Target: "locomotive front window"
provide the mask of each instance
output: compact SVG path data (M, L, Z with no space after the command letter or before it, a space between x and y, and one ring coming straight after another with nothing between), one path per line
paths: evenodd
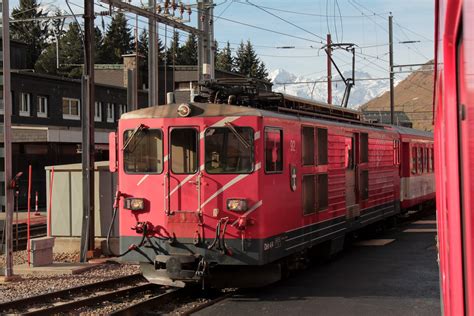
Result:
M233 127L208 128L205 133L205 168L208 173L213 174L222 174L229 173L234 174L238 173L240 174L251 173L253 169L253 154L254 132L252 128L248 127Z
M197 150L198 146L198 133L196 129L192 128L178 128L172 130L170 138L171 166L172 172L176 174L195 174L198 170Z
M163 135L161 129L140 129L139 131L135 130L128 130L124 132L124 148L123 152L124 162L124 170L128 173L161 173L163 170Z

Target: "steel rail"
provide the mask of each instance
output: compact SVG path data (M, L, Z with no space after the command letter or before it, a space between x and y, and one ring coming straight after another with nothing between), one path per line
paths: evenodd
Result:
M79 308L92 306L102 302L109 301L116 298L129 296L150 290L159 289L163 287L152 283L146 283L140 285L128 287L123 289L115 290L111 289L109 292L72 301L63 303L59 302L45 308L39 310L35 310L27 312L22 312L21 315L52 315L57 313L61 313L70 312L78 309Z
M111 313L108 315L121 316L130 316L143 314L151 309L168 303L174 299L181 295L185 292L189 290L189 288L173 288L166 290L166 292L156 295L132 305L128 306L124 308Z
M56 299L65 297L69 297L75 294L81 294L94 290L98 288L105 288L115 286L117 283L130 282L139 280L143 276L139 273L135 274L103 281L70 288L52 292L15 300L3 303L0 303L0 314L1 314L9 310L18 310L20 306L20 308L24 309L28 306L33 306L37 304L45 304Z

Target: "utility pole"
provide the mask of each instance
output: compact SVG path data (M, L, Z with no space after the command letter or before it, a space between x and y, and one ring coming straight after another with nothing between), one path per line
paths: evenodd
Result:
M328 89L327 102L328 104L332 104L332 67L331 56L332 52L331 43L331 34L327 34L327 80L328 84L327 89Z
M159 69L158 60L158 53L159 49L158 46L157 25L157 21L155 15L157 7L156 6L156 0L148 0L150 11L154 13L149 17L149 43L148 66L148 80L149 106L159 105L159 96L158 73Z
M390 121L393 126L394 123L394 77L393 56L393 24L392 20L393 18L391 14L390 14L388 22L389 22L389 53L390 81L390 117L391 121Z
M82 168L83 190L83 219L81 241L81 252L80 261L84 262L89 258L94 257L95 239L95 227L94 214L95 210L94 199L94 160L95 148L94 125L95 100L94 81L94 58L95 54L94 49L95 45L94 40L95 36L94 23L94 2L89 0L84 0L84 72L82 82L82 97L83 107L81 115L82 119L82 131L83 135L82 142Z
M159 9L156 4L156 0L149 0L149 9L147 9L137 6L125 1L117 0L99 0L102 2L112 7L125 11L130 12L149 19L149 31L150 35L149 56L149 106L158 104L158 97L159 93L158 88L158 51L157 24L161 23L186 32L193 33L199 36L203 36L202 31L196 28L186 25L182 17L180 18L169 16L169 14L160 14ZM188 13L189 17L192 11L190 5L187 5Z
M10 55L9 20L9 0L2 0L2 30L3 70L3 93L4 115L4 166L5 200L5 209L6 213L5 224L5 252L6 256L5 271L5 279L9 279L13 278L13 224L14 190L9 183L12 179L12 156L11 133L11 115L12 111L11 96Z
M206 80L211 80L215 78L214 67L214 59L215 43L214 41L213 0L198 0L198 27L200 31L202 31L201 35L198 40L198 59L199 81Z

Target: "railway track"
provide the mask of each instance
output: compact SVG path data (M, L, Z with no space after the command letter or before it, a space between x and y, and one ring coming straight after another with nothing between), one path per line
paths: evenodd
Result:
M42 315L49 315L59 313L66 313L76 311L81 308L107 304L116 300L124 301L132 297L141 296L162 297L154 301L165 300L169 294L171 299L176 291L175 289L168 290L161 286L149 283L139 274L135 274L129 276L117 278L49 293L8 302L0 304L0 314ZM135 315L134 311L139 309L137 307L133 308L133 303L129 309L122 310L116 315ZM133 314L126 314L129 310Z
M13 225L13 245L14 251L21 250L25 250L27 247L27 224L19 224L18 227L18 243L16 239L17 232L16 234L17 225ZM30 239L42 237L46 236L47 232L47 224L38 224L30 226ZM3 225L0 229L0 254L3 253L4 241L4 232Z

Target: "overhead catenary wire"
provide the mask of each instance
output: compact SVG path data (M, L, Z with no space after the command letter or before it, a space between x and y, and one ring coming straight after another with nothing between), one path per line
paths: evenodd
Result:
M275 14L270 12L264 8L258 5L253 3L253 2L248 1L246 2L266 13L282 21L299 29L322 40L323 42L325 39L325 38L317 34L302 27L301 27L294 23Z

